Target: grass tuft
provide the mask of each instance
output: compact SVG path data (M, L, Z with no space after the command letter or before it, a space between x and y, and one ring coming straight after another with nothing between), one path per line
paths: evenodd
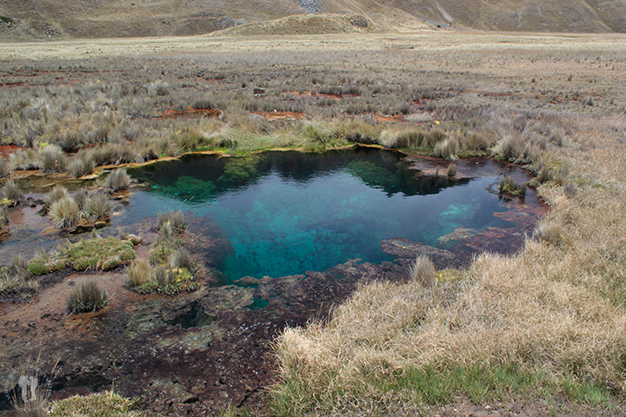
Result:
M412 280L416 282L425 287L431 287L435 282L436 271L434 265L428 256L424 255L419 255L414 263L411 267L409 272Z
M501 180L498 188L501 194L505 194L510 195L523 197L526 193L527 187L527 182L520 185L515 181L515 179L510 176L504 176Z
M18 203L22 195L22 191L13 180L7 180L0 189L0 193L5 200L10 206L14 205Z
M94 312L99 310L106 306L109 302L109 297L105 288L104 288L94 280L89 280L84 282L77 288L72 291L66 299L67 309L70 314L79 314L89 312Z
M60 147L56 145L47 145L40 149L37 156L39 165L41 169L45 172L55 173L65 172L66 169L67 159L66 155Z
M116 192L128 189L131 183L132 179L124 169L114 169L109 175L106 179L104 187L112 192Z
M85 204L84 210L87 215L93 218L98 219L103 218L106 214L110 207L108 203L108 199L107 195L101 193L97 193L89 197Z
M451 178L453 178L456 176L457 172L457 167L456 163L450 163L447 170L447 176Z
M72 160L67 167L67 171L73 176L77 178L93 173L95 167L95 163L91 155L86 154L80 151Z
M130 287L140 286L150 281L151 274L153 269L149 262L145 260L141 259L137 259L131 263L128 272L128 281L127 285Z
M172 211L164 213L158 213L157 218L157 226L160 232L165 227L168 229L172 228L170 233L173 235L181 233L186 230L187 226L184 220L184 214L180 211Z
M51 205L56 202L68 196L67 189L61 185L57 185L44 197L44 201L47 205Z
M541 242L547 243L549 245L560 247L565 247L571 244L571 239L567 233L563 230L561 226L551 223L541 223L535 230L533 235L535 239Z
M75 227L82 217L82 213L78 205L74 199L68 196L66 196L52 203L47 214L57 229L69 229Z

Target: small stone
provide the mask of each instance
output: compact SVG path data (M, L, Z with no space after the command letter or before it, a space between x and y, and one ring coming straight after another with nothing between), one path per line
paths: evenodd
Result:
M127 240L131 242L133 245L137 245L143 242L143 238L134 234L127 234L123 236L123 240Z

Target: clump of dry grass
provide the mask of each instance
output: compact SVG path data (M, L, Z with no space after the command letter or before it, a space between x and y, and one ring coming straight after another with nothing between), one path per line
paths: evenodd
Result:
M4 158L0 158L0 178L6 177L7 176L11 173L12 169L11 164L9 161Z
M547 244L555 246L562 247L569 245L571 243L571 239L561 226L553 223L542 223L535 229L534 234L534 238L541 242L547 243Z
M76 155L68 165L67 170L70 174L76 178L91 174L95 168L95 164L93 158L89 155L81 152Z
M409 273L409 277L416 282L425 287L429 287L433 285L435 281L435 277L436 271L434 265L430 259L425 255L421 255L416 258L415 263L411 267Z
M182 211L178 210L179 211L171 211L164 213L158 213L157 218L157 227L160 232L165 227L171 229L168 233L168 235L178 234L182 232L187 228Z
M153 268L147 260L141 259L137 259L131 263L128 272L128 285L132 287L133 286L139 286L148 282L149 282L150 278Z
M64 152L59 146L55 145L47 145L42 148L38 151L37 157L39 165L44 172L65 172L67 163L67 158Z
M52 221L55 227L61 229L65 229L74 227L82 217L82 213L78 205L74 199L68 196L66 196L52 203L48 211L48 216Z
M104 185L105 189L115 192L125 190L129 187L132 181L131 177L128 174L125 169L114 169L107 177Z
M18 185L12 180L7 180L0 189L0 193L2 197L16 204L22 196L22 192Z
M57 185L44 197L44 201L47 205L51 205L57 201L62 199L63 198L68 196L67 189L61 185Z
M92 311L94 312L99 310L107 305L109 301L109 296L105 288L100 285L96 280L87 280L69 294L66 300L67 308L68 312L72 314L79 314Z

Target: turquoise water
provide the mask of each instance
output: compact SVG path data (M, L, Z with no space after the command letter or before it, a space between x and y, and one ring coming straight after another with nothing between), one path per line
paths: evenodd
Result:
M354 258L376 263L394 259L382 252L380 242L391 237L399 237L434 245L437 239L458 227L479 228L513 226L494 216L494 212L505 210L500 198L485 189L498 180L492 177L450 181L444 176L418 176L397 153L375 149L359 148L353 150L311 154L292 152L270 152L242 158L221 158L209 155L186 156L180 160L160 163L128 171L133 177L149 186L146 190L134 194L121 222L129 224L160 212L179 209L191 213L218 227L229 246L218 259L207 259L208 264L224 273L230 282L245 276L262 277L266 275L276 277L326 269Z

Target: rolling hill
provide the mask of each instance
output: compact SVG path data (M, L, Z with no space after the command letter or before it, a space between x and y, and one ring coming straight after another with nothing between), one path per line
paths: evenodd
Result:
M549 32L626 32L626 2L621 0L356 0L86 0L62 1L58 0L0 0L0 40L162 36L193 35L219 31L237 26L252 24L255 29L243 29L234 33L299 33L304 21L306 28L303 33L311 33L311 19L285 18L296 15L318 16L316 25L321 34L325 31L362 30L358 25L345 25L345 18L337 15L360 15L359 19L368 22L369 30L389 30L410 31L436 27L470 30L487 30ZM267 22L283 19L273 24Z

